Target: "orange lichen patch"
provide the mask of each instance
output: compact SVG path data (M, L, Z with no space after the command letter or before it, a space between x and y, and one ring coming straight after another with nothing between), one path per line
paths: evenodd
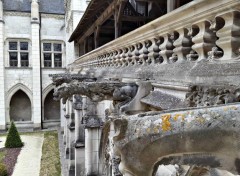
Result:
M182 115L182 121L185 121L185 115Z
M173 118L175 122L176 121L177 121L180 116L181 118L182 114L175 114Z
M229 107L224 107L224 111L228 111L229 109Z
M151 131L151 129L149 128L147 128L147 133L150 133Z
M233 110L237 110L239 108L235 106L232 106L231 109Z
M170 120L171 116L170 114L166 114L161 116L162 118L162 129L163 131L167 131L171 130L171 124L169 120Z
M157 126L153 128L154 133L159 133L159 128Z
M205 122L205 119L201 117L197 117L196 119L200 124L201 122L201 124Z

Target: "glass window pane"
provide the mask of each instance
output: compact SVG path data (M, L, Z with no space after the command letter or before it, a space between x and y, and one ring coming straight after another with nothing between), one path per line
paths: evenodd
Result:
M17 42L9 42L9 50L17 50Z
M18 60L17 57L17 52L9 52L9 56L10 60Z
M20 53L21 59L22 60L28 60L28 53Z
M43 50L46 51L51 51L51 43L43 43Z
M50 60L51 62L51 53L44 53L44 60Z
M54 47L54 51L62 51L61 44L56 44L55 42Z
M55 52L54 57L54 67L62 67L62 54L56 54Z
M61 61L62 59L62 54L58 53L55 53L54 56L54 61Z
M17 52L9 52L9 62L10 66L15 67L19 66L18 65Z
M20 42L20 50L28 50L28 42Z

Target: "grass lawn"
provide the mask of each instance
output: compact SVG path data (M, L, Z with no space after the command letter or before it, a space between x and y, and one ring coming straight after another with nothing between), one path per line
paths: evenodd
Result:
M49 132L44 132L44 139L43 143L42 152L41 165L40 176L61 176L61 167L59 151L58 142L58 135L57 131L51 131Z

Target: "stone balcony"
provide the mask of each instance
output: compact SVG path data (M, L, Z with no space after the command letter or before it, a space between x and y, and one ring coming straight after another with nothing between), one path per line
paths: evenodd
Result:
M182 84L197 83L199 84L213 81L220 82L226 82L233 84L240 83L234 80L234 75L238 74L239 61L240 55L240 2L237 0L197 0L189 3L139 28L80 57L72 64L68 66L73 69L86 68L97 68L99 74L103 74L118 77L122 77L141 78L151 80L156 80L156 82L173 82Z

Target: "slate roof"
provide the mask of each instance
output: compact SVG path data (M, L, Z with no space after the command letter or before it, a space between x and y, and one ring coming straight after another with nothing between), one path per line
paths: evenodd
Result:
M43 13L60 14L65 14L64 4L64 0L39 0L39 11ZM10 11L27 12L31 12L31 0L3 0L3 9L6 11Z

